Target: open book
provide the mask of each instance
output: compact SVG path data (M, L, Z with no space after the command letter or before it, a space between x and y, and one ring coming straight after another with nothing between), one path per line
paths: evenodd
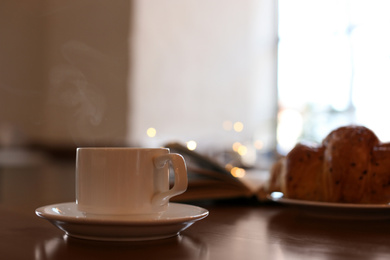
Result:
M242 178L235 177L226 169L223 166L211 159L194 151L189 150L188 148L178 143L170 143L164 146L169 148L172 153L179 153L184 157L187 166L188 178L188 187L186 192L180 195L173 197L171 201L187 201L191 200L220 199L244 198L259 197L258 194L260 192L262 185L268 177L268 172L262 171L251 172L247 174Z

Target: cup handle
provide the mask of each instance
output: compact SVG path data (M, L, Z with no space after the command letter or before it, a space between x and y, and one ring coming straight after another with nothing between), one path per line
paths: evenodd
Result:
M188 181L186 165L183 157L180 154L171 153L160 156L154 158L154 164L156 168L162 168L170 161L174 170L175 181L173 186L170 190L159 193L153 196L152 200L152 204L164 205L169 202L169 199L174 196L184 193L187 189Z

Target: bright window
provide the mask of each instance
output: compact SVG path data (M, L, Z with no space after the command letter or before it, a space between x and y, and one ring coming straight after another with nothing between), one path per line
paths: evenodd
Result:
M279 0L279 36L278 71L279 120L277 132L279 149L282 153L288 151L299 141L310 141L319 142L333 129L339 126L352 123L365 125L375 131L382 141L390 141L390 121L388 117L390 110L390 104L389 100L390 88L390 1L368 0L335 0L331 1L323 0Z

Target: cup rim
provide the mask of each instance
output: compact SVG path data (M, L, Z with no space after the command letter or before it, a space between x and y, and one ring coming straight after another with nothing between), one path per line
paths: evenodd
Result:
M164 147L155 148L137 147L77 147L76 150L135 150L133 151L137 150L148 151L165 150L169 151L171 149Z

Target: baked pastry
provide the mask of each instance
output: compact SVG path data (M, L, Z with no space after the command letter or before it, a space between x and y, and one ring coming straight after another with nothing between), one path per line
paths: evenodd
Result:
M367 203L373 202L380 203L390 203L390 143L385 143L374 147L372 158L370 176L369 174L370 179L368 185L368 196Z
M310 146L302 144L298 144L284 157L274 164L271 170L271 174L268 186L268 191L282 191L287 198L317 201L348 203L390 203L390 144L380 142L376 135L369 129L363 126L344 126L333 131L317 146Z
M281 186L286 196L297 199L302 198L308 200L323 201L326 193L323 184L322 166L324 160L323 155L324 151L323 147L311 147L301 144L297 144L290 152L285 162L285 170L284 175L281 181Z

